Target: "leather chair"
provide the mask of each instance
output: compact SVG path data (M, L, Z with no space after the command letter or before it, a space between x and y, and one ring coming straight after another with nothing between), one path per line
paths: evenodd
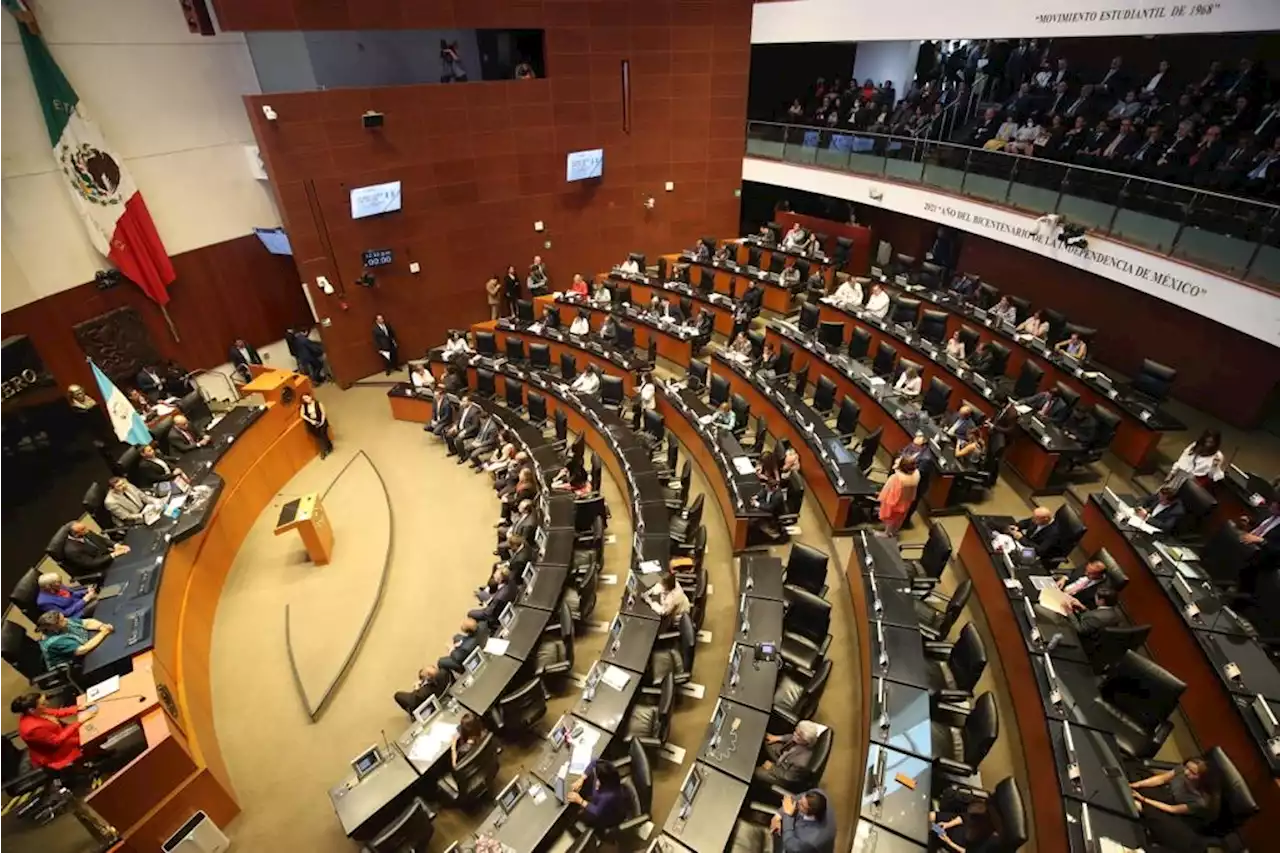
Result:
M648 668L651 684L661 684L665 678L671 677L677 685L688 682L691 678L696 648L696 635L691 617L686 613L682 617L674 630L660 633L654 650L651 654Z
M1152 758L1173 730L1170 720L1187 685L1151 660L1129 651L1114 664L1099 686L1099 704L1115 721L1110 727L1121 750L1131 757Z
M932 290L936 290L940 286L944 273L943 266L935 262L924 261L917 272L910 277L912 283L918 284Z
M0 736L0 767L3 773L3 792L12 804L9 813L39 826L49 823L61 812L65 796L60 793L57 775L47 769L32 766L26 748L21 748L14 742L18 737L17 731Z
M1184 540L1190 539L1200 529L1204 522L1218 506L1216 498L1192 478L1187 478L1177 492L1177 498L1182 504L1186 513L1172 532Z
M1122 592L1129 582L1128 576L1115 560L1106 548L1101 548L1089 559L1103 561L1107 578L1107 583L1118 593Z
M672 543L672 552L673 556L691 557L694 561L695 568L701 568L707 545L707 532L705 526L700 524L695 530L693 535L688 542L681 544Z
M750 410L748 401L740 394L734 393L731 398L731 410L735 418L735 424L732 432L734 436L740 440L745 435L750 419Z
M131 446L122 452L115 463L114 470L117 475L126 477L132 481L132 478L135 473L141 458L140 449L136 446Z
M549 345L542 343L530 343L528 349L530 368L550 371L551 365Z
M1136 626L1110 627L1103 628L1094 638L1080 637L1082 650L1089 659L1090 664L1095 672L1102 673L1106 671L1129 652L1139 650L1145 643L1151 631L1151 625L1140 625Z
M812 718L817 709L830 677L833 663L825 658L811 675L785 666L780 670L773 701L769 726L770 731L793 731L800 721Z
M1131 384L1131 390L1155 401L1162 401L1167 398L1170 389L1177 376L1177 370L1150 359L1144 359L1139 373L1133 380Z
M555 442L562 451L567 444L568 432L567 417L563 409L557 409L553 415Z
M877 375L883 377L890 376L894 371L898 357L898 352L892 345L882 342L878 347L872 363L872 371Z
M111 533L117 524L116 520L105 507L106 488L99 482L94 482L89 485L82 499L82 507L104 533Z
M540 430L544 430L547 423L546 397L543 393L530 389L526 394L527 418L532 425Z
M616 763L619 769L628 771L621 781L626 806L626 817L618 826L601 830L595 829L589 830L618 849L628 849L645 840L639 835L651 821L653 778L648 756L643 747L636 741L632 741L629 746L628 757Z
M960 340L964 346L965 352L967 356L972 354L976 349L980 341L980 333L975 329L966 325L962 325L958 331Z
M1220 526L1217 531L1208 538L1200 551L1200 564L1215 585L1221 587L1232 587L1239 584L1242 572L1254 558L1255 546L1244 543L1241 538L1241 532L1232 521Z
M904 296L893 297L889 315L889 321L907 326L912 326L916 324L921 305L921 300Z
M978 306L984 309L989 309L999 302L1000 290L995 286L985 282L980 282L975 295L975 301Z
M699 493L682 513L678 514L671 519L669 533L671 541L676 544L685 544L689 542L693 533L701 523L706 495Z
M955 643L926 641L925 648L928 667L928 678L931 694L943 701L968 701L972 696L973 689L984 672L988 659L984 644L975 626L970 622L963 627Z
M1095 435L1082 452L1073 456L1070 461L1072 465L1089 464L1095 463L1101 460L1114 438L1119 428L1121 421L1120 415L1099 404L1095 404L1092 411L1096 424Z
M862 361L867 357L872 339L869 332L865 329L856 325L852 331L847 348L847 355L852 359L856 361Z
M948 315L946 311L930 310L924 310L921 314L917 326L920 337L941 345L947 336L947 327ZM966 347L966 352L970 351Z
M939 417L948 409L953 391L952 387L946 382L937 377L933 377L930 381L928 388L922 399L921 405L923 410L932 416Z
M931 737L935 768L947 777L969 780L977 774L979 766L999 737L999 714L994 695L989 690L977 697L971 709L947 703L940 703L931 711ZM935 780L935 788L940 787Z
M1059 311L1051 308L1047 308L1043 310L1042 316L1049 326L1046 342L1051 346L1061 340L1064 336L1064 330L1067 325L1067 319L1065 315Z
M499 743L492 732L486 732L478 743L459 762L457 767L437 781L437 791L443 801L451 805L468 806L488 797L499 769Z
M41 611L37 604L38 595L40 591L38 582L41 573L38 568L32 567L26 571L12 589L9 598L10 602L16 607L34 624L40 617Z
M474 332L475 349L476 353L482 355L494 356L497 354L496 341L496 337L493 332L481 331Z
M152 441L162 453L172 453L169 441L169 437L173 424L173 420L172 416L166 416L148 428L152 437Z
M593 491L599 494L602 485L603 473L603 464L601 458L598 454L593 454L590 470L590 482ZM599 514L603 517L605 514L602 510Z
M68 522L59 527L46 547L45 552L52 560L70 576L82 584L99 583L103 576L102 572L76 572L71 570L65 562L66 558L65 548L72 522Z
M804 398L808 383L808 364L805 367L793 375L794 385L794 389L797 396Z
M522 412L524 405L524 386L518 382L507 380L504 384L504 392L506 407L513 412L518 413Z
M692 473L692 465L690 460L686 459L681 470L678 486L674 487L668 485L664 487L664 498L667 509L673 513L682 511L687 503Z
M1004 849L1010 851L1016 851L1025 845L1029 839L1029 831L1024 802L1015 779L1008 776L997 784L989 800L988 805L993 821L1002 840Z
M763 416L758 416L755 420L752 438L750 446L746 448L748 456L754 459L758 459L765 449L765 444L768 437L768 431L767 424Z
M852 397L845 395L841 401L834 428L841 441L846 443L852 439L856 432L860 416L860 408L858 404Z
M807 675L816 672L821 663L825 659L831 643L831 637L828 632L831 619L831 604L823 598L795 585L788 584L783 587L786 610L783 622L783 633L780 653L784 664Z
M956 500L960 502L966 502L980 497L983 492L992 490L998 480L1001 461L1000 456L992 452L988 452L983 460L979 469L975 471L958 471L955 476L958 489Z
M904 557L907 553L919 551L919 559L908 559L907 564L913 575L912 583L927 586L935 585L949 564L953 551L951 540L945 529L937 521L931 521L926 541L920 545L904 545L899 548Z
M1059 381L1055 385L1061 399L1066 405L1059 419L1064 422L1069 414L1079 402L1081 395L1069 386Z
M715 407L728 400L730 392L730 385L728 380L725 376L718 374L712 374L710 379L708 400L711 406Z
M818 597L824 597L828 588L826 581L829 562L829 555L815 548L801 543L792 543L784 574L785 583L798 587Z
M1031 314L1031 305L1030 300L1022 297L1010 295L1009 300L1015 309L1016 322L1020 324Z
M806 302L801 306L796 325L802 333L814 333L818 329L820 312L820 306L815 302Z
M1200 829L1198 834L1208 848L1231 850L1244 849L1231 836L1252 817L1258 813L1260 809L1244 778L1223 749L1215 745L1202 755L1203 759L1216 769L1220 785L1221 796L1219 813ZM1144 760L1141 764L1141 770L1134 775L1134 781L1162 771L1173 770L1179 765L1175 763Z
M1011 383L1004 383L1003 393L1016 399L1024 399L1037 393L1045 372L1031 359L1027 359L1023 365L1016 380Z
M496 392L496 381L494 372L482 367L477 369L476 373L477 377L477 386L475 392L477 396L487 399L492 399ZM510 337L507 342L510 343Z
M428 844L434 833L434 820L436 816L421 797L415 797L405 809L386 827L374 838L362 847L362 853L426 853Z
M1008 347L998 341L993 340L989 342L988 347L992 354L992 360L988 375L992 377L1001 377L1005 375L1010 355L1010 351Z
M70 665L62 665L51 670L46 668L38 641L32 638L20 624L6 620L0 628L0 657L26 679L32 687L49 695L51 704L61 707L71 704L79 691L70 683Z
M790 373L794 358L795 349L788 344L784 343L780 346L778 355L775 360L774 367L775 372L779 377Z
M677 473L677 466L679 459L679 444L669 432L666 433L667 440L666 444L665 457L663 461L663 467L654 472L662 479L671 479L676 477Z
M932 591L924 599L913 602L921 633L925 639L931 641L945 641L961 614L972 593L972 580L966 578L957 585L954 592L949 598ZM931 601L941 602L944 606L941 610L932 605Z
M836 386L833 380L826 376L819 376L814 384L813 405L814 410L824 415L829 415L834 406Z
M606 509L605 498L597 493L583 498L579 498L574 501L574 518L575 542L581 544L590 544L594 541L595 525L596 521L604 517ZM592 462L599 460L598 455Z
M800 776L795 781L787 782L776 781L772 783L773 792L781 791L788 792L794 796L819 786L827 768L833 747L834 729L827 726L818 736L811 747L808 759L802 767L796 769Z
M699 390L705 388L707 384L709 371L709 365L705 362L692 359L687 370L688 380L689 387Z
M874 465L880 445L882 433L882 427L877 427L863 439L858 448L857 455L857 466L864 475L869 473Z
M178 404L179 411L183 414L193 423L203 427L212 417L212 413L207 402L198 389L191 391L182 397Z
M506 339L505 344L505 354L508 361L519 363L526 361L526 359L523 339L509 335Z
M616 332L614 349L625 356L630 357L635 349L635 331L634 326L623 322L616 323ZM629 294L630 288L626 286L625 291ZM623 300L619 299L619 304L623 304ZM620 293L624 288L619 288Z
M772 252L768 270L773 273L779 273L785 268L787 256L781 252Z
M605 374L600 376L600 399L605 407L616 410L622 407L624 395L624 389L621 377Z
M589 619L593 612L596 604L599 573L598 565L589 570L588 574L578 582L570 585L565 589L563 596L564 603L569 607L573 624L580 626Z
M562 599L559 608L559 620L548 627L534 652L534 674L544 680L552 676L566 675L572 671L575 659L573 617L567 602Z
M661 680L656 688L644 688L641 698L632 706L626 722L625 739L630 744L638 744L645 749L655 751L663 746L668 740L675 697L674 673L668 672ZM644 697L650 697L653 701L643 701Z
M577 376L576 361L576 357L573 353L561 352L559 359L559 365L560 375L563 381L568 382L573 380Z
M530 731L537 722L546 714L547 708L546 694L540 678L534 677L511 689L501 696L492 712L494 722L498 729L506 733Z
M1064 502L1054 514L1054 520L1062 532L1059 542L1054 548L1046 550L1041 556L1041 562L1046 568L1053 569L1065 559L1074 549L1088 530L1072 507Z

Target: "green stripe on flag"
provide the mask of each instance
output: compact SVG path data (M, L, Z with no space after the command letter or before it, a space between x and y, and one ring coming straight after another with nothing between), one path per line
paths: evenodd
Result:
M20 23L17 26L31 71L49 135L51 147L57 146L78 102L78 96L51 55L43 39L30 31L28 27Z

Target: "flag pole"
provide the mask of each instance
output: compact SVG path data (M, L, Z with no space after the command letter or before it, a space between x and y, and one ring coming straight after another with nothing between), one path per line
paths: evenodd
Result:
M168 311L166 306L160 305L160 309L164 317L175 342L182 343L177 329Z

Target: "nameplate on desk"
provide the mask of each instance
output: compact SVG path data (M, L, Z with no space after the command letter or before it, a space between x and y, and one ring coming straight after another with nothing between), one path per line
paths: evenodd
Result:
M907 280L906 276L902 274L899 274L894 276L894 281L897 285L902 286L906 286Z
M879 278L883 278L883 271L881 267L875 266L871 266L870 271L872 277Z

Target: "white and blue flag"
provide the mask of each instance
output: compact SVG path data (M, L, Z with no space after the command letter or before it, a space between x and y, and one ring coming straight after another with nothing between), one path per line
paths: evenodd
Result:
M90 360L91 366L116 435L123 442L138 446L150 444L153 438L142 417L135 409L123 392Z

